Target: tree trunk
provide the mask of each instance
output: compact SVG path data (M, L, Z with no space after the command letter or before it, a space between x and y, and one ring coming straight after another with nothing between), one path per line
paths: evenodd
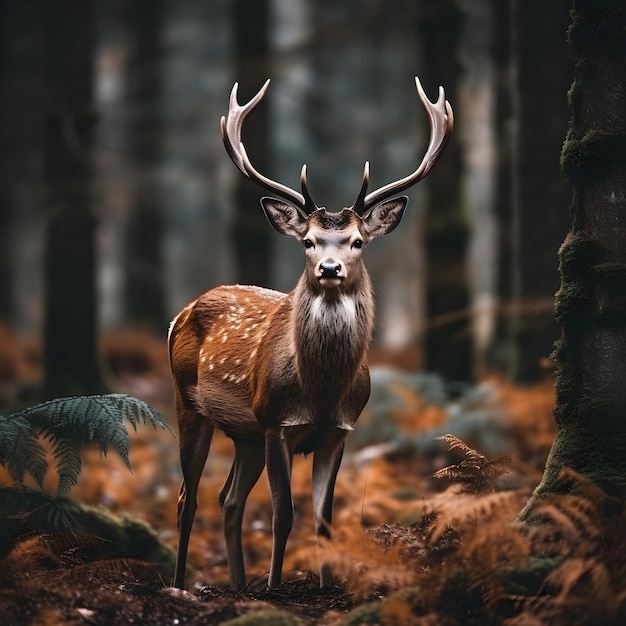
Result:
M15 67L14 41L12 31L16 24L16 6L14 2L6 2L0 5L0 162L0 324L12 322L13 311L11 257L11 236L12 188L11 174L16 175L11 165L16 138L11 130L15 123L16 103L13 94L16 88L15 82Z
M470 381L473 374L473 350L470 319L470 300L467 263L468 227L461 191L461 161L460 142L453 136L441 160L427 177L428 196L425 222L426 300L427 327L424 345L426 369L439 373L449 380ZM461 24L462 15L453 0L425 2L419 17L419 33L423 62L420 69L420 77L427 93L432 100L436 98L439 84L445 87L447 98L455 107L459 69L456 51Z
M128 110L128 139L133 179L133 199L129 212L125 238L125 256L124 301L126 320L134 324L147 324L160 334L167 326L164 281L164 258L163 253L164 219L162 203L163 189L160 183L160 170L162 151L162 29L163 5L161 0L137 0L127 5L131 37L126 79Z
M511 365L511 344L510 321L512 258L512 115L512 35L511 0L491 0L493 13L493 55L495 67L495 153L496 157L495 172L496 178L494 208L496 224L496 257L495 300L497 307L494 316L494 329L486 358L488 367L503 372L509 372Z
M267 285L270 278L270 265L271 233L259 204L260 188L237 172L234 204L236 212L232 227L232 236L235 254L237 278L239 282L248 284ZM235 61L235 80L239 82L239 102L248 102L269 76L268 0L235 0L232 5L233 33ZM242 139L252 162L264 173L269 173L269 113L268 102L264 102L254 113L245 128Z
M51 397L98 392L104 389L98 357L96 321L95 252L96 221L90 207L91 153L95 115L92 109L92 65L93 61L92 4L89 0L47 0L41 3L44 32L45 82L49 107L46 113L44 133L44 164L48 198L47 204L48 222L45 245L45 274L46 290L44 344L44 396Z
M556 0L547 3L541 0L517 0L513 5L513 53L516 66L513 105L516 113L513 162L512 233L512 274L507 278L512 286L510 318L511 354L509 373L515 382L526 384L533 383L545 376L548 357L558 336L558 327L554 319L553 297L558 287L558 271L550 269L560 244L567 230L567 213L564 209L571 191L561 179L558 162L562 140L567 128L567 102L565 97L571 77L572 53L565 39L571 0Z
M622 499L626 498L626 303L626 73L626 8L621 0L600 3L595 0L574 0L569 37L575 53L574 81L569 93L572 112L569 129L562 151L562 166L573 187L570 229L560 251L561 286L557 295L556 310L562 334L555 354L558 364L555 417L558 428L542 480L521 515L522 519L528 519L539 498L547 493L568 491L568 484L560 478L561 468L570 468L603 488L610 495Z

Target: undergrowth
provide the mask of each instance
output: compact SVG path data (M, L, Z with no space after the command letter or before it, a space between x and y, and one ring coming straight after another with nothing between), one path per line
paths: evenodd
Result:
M228 472L231 450L229 442L217 436L203 477L189 559L197 568L192 593L169 590L169 580L135 555L111 551L111 541L86 535L62 515L57 534L24 534L6 543L1 565L0 610L16 624L106 624L137 623L238 624L250 623L353 626L368 624L413 626L436 625L571 626L625 624L626 519L621 505L575 474L563 475L573 485L568 494L546 496L528 524L516 519L541 474L553 432L551 385L532 390L519 390L500 382L493 385L500 399L514 457L491 450L455 430L430 446L427 457L415 447L397 446L371 458L347 455L337 483L332 542L317 545L311 525L310 459L295 459L292 486L297 517L285 562L285 585L271 594L263 590L271 549L271 508L263 480L248 498L243 539L252 582L243 595L227 591L227 571L217 495ZM71 495L92 504L105 503L108 509L149 520L168 544L175 545L176 495L180 478L175 442L164 432L141 429L131 435L130 457L136 473L129 475L121 458L101 456L98 446L82 450L82 471ZM429 437L428 427L446 428L445 408L417 400L403 387L407 400L394 408L398 431ZM320 554L335 567L336 587L321 593L317 588L316 567ZM13 516L15 523L26 525L49 514L43 509L27 516ZM483 430L487 421L473 420ZM493 402L484 413L494 414Z

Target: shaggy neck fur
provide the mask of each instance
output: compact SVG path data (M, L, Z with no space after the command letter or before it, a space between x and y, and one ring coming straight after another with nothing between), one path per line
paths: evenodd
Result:
M293 342L295 347L298 378L303 389L313 397L340 398L343 391L350 388L357 372L364 359L371 340L374 315L373 293L369 276L364 272L361 288L353 293L344 292L340 288L314 292L303 277L296 287L293 314L295 318Z

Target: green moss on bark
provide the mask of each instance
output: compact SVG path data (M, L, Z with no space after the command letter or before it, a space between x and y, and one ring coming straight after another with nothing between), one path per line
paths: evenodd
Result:
M555 415L557 431L541 483L519 517L531 520L533 508L545 494L570 492L573 483L562 480L562 468L569 468L598 485L609 495L626 499L626 324L626 130L626 6L619 1L575 0L568 36L576 54L573 84L569 94L572 117L561 155L562 169L573 185L570 230L560 250L561 286L556 297L556 316L563 329L554 353L558 365Z

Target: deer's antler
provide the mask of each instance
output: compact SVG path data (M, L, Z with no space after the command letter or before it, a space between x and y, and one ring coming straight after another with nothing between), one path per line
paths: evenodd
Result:
M356 201L352 208L361 217L367 216L378 204L392 196L396 195L412 186L425 177L436 162L444 149L452 132L454 120L452 108L446 99L443 87L439 87L439 96L435 103L431 102L426 95L419 80L416 75L415 80L418 95L426 110L429 117L431 132L429 144L426 153L417 169L411 174L401 179L388 184L368 194L367 189L369 181L369 162L365 163L362 186Z
M302 194L263 175L253 166L248 157L241 136L242 127L246 118L257 106L264 96L270 82L269 78L256 95L246 105L239 105L237 98L238 83L234 84L230 97L228 115L221 118L221 129L224 145L230 157L242 173L271 192L278 195L295 206L302 215L306 217L317 208L308 190L305 164L301 171L301 180Z

